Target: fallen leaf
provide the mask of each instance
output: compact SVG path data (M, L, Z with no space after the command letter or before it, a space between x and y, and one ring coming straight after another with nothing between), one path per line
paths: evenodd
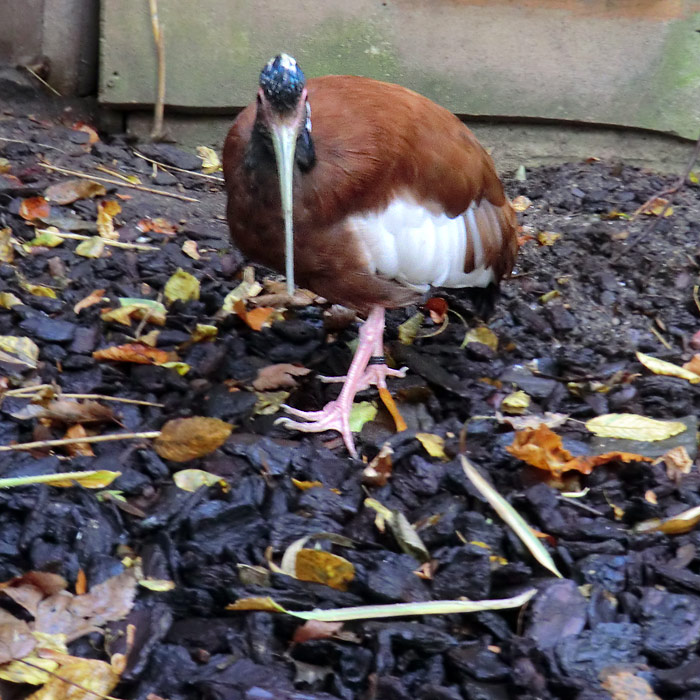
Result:
M512 200L513 208L518 212L523 212L532 206L532 202L527 196L521 195Z
M535 429L542 425L552 428L557 427L565 423L569 418L568 414L548 412L541 414L522 416L506 416L496 412L495 416L499 423L508 423L516 430L523 430L528 428Z
M618 669L614 667L610 667L615 670L604 669L601 673L601 687L609 692L612 700L661 700L646 680L623 668Z
M364 424L375 419L377 412L377 406L372 402L363 401L354 403L350 413L349 420L350 430L353 432L360 432Z
M503 399L501 403L501 407L506 413L520 415L524 413L530 406L530 398L527 393L521 390L519 390L510 394Z
M183 244L181 250L187 255L194 260L198 260L202 257L198 250L198 246L196 241L192 240L186 240Z
M39 235L23 245L24 250L31 253L36 248L53 248L64 243L65 239L56 233L59 230L54 227L49 227L46 229L36 230Z
M216 338L218 333L218 329L215 325L197 324L191 335L191 342L199 342L207 340L212 340Z
M560 296L560 292L557 290L551 290L538 298L539 303L543 304L547 304L551 300Z
M64 424L88 423L101 423L115 421L114 411L111 407L103 405L96 401L90 400L79 401L71 399L55 398L44 404L30 404L19 411L11 413L15 418L23 420L31 418L44 418Z
M93 127L82 121L78 121L73 124L72 129L78 131L84 132L89 135L89 139L88 143L91 145L100 141L99 136L97 132Z
M138 343L132 343L100 349L92 353L93 358L100 360L108 360L122 362L128 362L140 364L163 364L171 359L171 354L161 349L154 348Z
M623 219L628 220L632 218L630 214L616 210L612 210L606 214L601 214L601 219L606 219L610 220Z
M226 606L226 610L249 611L287 612L284 608L278 604L270 597L250 597L248 598L242 598Z
M412 316L406 321L398 326L398 338L401 343L407 345L411 345L414 341L424 321L424 315L419 312Z
M222 170L221 162L216 152L211 148L204 146L197 146L197 152L202 161L202 171L206 174L210 174Z
M247 267L243 274L243 280L239 285L226 295L220 312L225 315L235 313L235 306L237 302L246 300L259 295L263 289L262 285L254 279L254 272L251 267L249 272Z
M690 361L689 361L682 366L683 369L692 373L696 375L700 376L700 354L694 354Z
M30 283L22 277L18 275L18 282L20 287L31 294L35 296L51 298L57 298L56 292L47 286L34 284Z
M314 549L301 549L297 554L295 562L295 570L296 578L300 580L320 583L341 591L346 591L349 582L353 580L355 575L353 564L344 558L322 550Z
M343 626L343 622L326 622L309 620L295 630L293 637L293 642L298 644L313 640L326 639L332 637L341 630Z
M598 416L585 422L586 428L597 436L607 438L616 438L650 442L665 440L686 430L687 426L679 421L663 421L633 414L622 413L624 414L609 414Z
M600 455L575 457L563 447L561 437L544 425L540 425L537 429L526 429L516 433L512 444L506 447L507 451L514 456L537 468L551 472L556 477L560 477L563 472L575 470L585 474L590 474L594 467L614 460L618 460L626 463L633 461L652 461L650 458L634 454L619 452L611 452Z
M257 400L253 411L254 415L271 415L278 412L289 397L290 392L282 390L278 391L264 392L255 392Z
M258 391L266 391L283 388L294 388L298 385L295 377L306 376L311 370L307 368L298 366L288 363L282 363L267 366L259 370L256 378L252 384L253 388Z
M700 382L700 375L666 361L644 354L640 352L636 352L636 356L640 363L655 374L678 377L689 381L694 384Z
M321 481L311 481L299 480L292 478L291 480L294 486L303 492L312 488L322 487L323 485Z
M42 685L50 679L50 672L55 672L59 665L55 660L39 657L39 646L44 654L51 649L63 652L67 651L65 644L65 636L61 634L50 635L35 631L30 631L35 645L34 649L25 656L11 661L0 666L0 679L16 683L27 683L33 685Z
M106 188L100 183L84 179L71 179L50 185L44 192L44 196L46 200L61 205L68 205L78 200L92 198L106 195Z
M161 302L151 299L147 299L124 297L119 297L120 308L116 309L106 309L101 312L101 317L103 321L111 321L130 326L132 319L139 321L146 319L149 322L161 326L165 325L167 311L165 307Z
M39 349L35 342L27 337L19 336L12 336L0 335L0 350L13 356L16 360L33 368L37 368L39 353Z
M652 216L661 216L663 212L664 217L670 217L673 213L673 208L669 206L667 208L668 202L667 198L657 197L646 205L642 212L644 214Z
M376 456L372 460L363 471L363 483L375 486L383 486L387 484L392 472L393 464L392 458L394 451L388 442L383 444Z
M666 466L666 472L669 479L677 483L683 475L690 473L693 465L693 461L690 457L685 447L679 446L668 450L660 459Z
M71 456L79 456L95 457L94 453L89 443L74 443L65 446L67 453ZM65 438L71 439L88 436L83 424L76 424L69 427L66 431Z
M463 348L468 344L474 342L480 343L489 347L495 351L498 347L498 339L495 333L485 326L480 326L468 331L460 347Z
M99 303L103 300L106 289L98 289L93 291L74 305L73 310L74 314L79 314L84 309Z
M185 375L190 371L191 367L190 365L184 362L178 361L170 361L159 364L160 366L165 368L174 370L176 372L181 376Z
M12 230L8 227L0 229L0 262L12 263L14 259L14 249L12 243Z
M0 615L0 666L9 662L15 659L20 659L30 654L36 646L36 641L27 622L15 618L4 611Z
M657 519L648 520L637 524L634 529L637 532L644 532L659 531L665 534L684 534L691 531L700 521L700 506L696 506L676 514L663 520Z
M105 248L104 238L99 236L92 236L86 240L80 242L75 249L76 254L86 258L95 259L99 258L103 255Z
M167 579L161 579L143 578L138 581L139 585L149 590L156 592L167 592L175 589L176 585L174 581Z
M177 226L164 217L156 217L152 219L148 218L140 220L137 224L138 229L143 232L152 232L167 235L174 235L177 231Z
M168 421L162 428L160 436L155 439L154 446L157 454L165 459L177 462L185 462L208 454L219 448L228 438L234 426L215 418L197 417L181 418Z
M118 239L119 235L114 228L114 217L121 212L121 205L115 200L104 200L97 203L97 230L100 236L105 239L114 240Z
M89 471L66 472L57 474L48 474L23 477L10 477L0 479L0 488L9 488L22 485L45 484L61 488L68 488L79 485L85 488L103 488L109 485L120 476L121 472L105 470L93 470Z
M561 238L562 234L554 232L548 231L541 231L536 236L538 243L543 246L552 246L555 242Z
M114 689L119 681L120 675L111 664L95 659L72 657L65 655L58 667L41 688L28 696L27 700L92 700L105 697Z
M50 216L51 210L50 205L43 196L37 196L36 197L26 198L21 201L19 209L19 214L24 220L31 221L40 220Z
M444 438L434 434L421 432L416 434L415 436L429 455L435 457L445 460L447 459L444 449Z
M173 480L176 486L181 489L186 491L193 492L204 486L212 486L217 484L221 485L224 492L229 491L228 483L222 477L200 469L184 469L173 474Z
M239 301L234 304L234 309L237 315L254 331L260 331L263 327L271 325L272 321L281 318L281 314L274 307L257 307L249 311L245 309L245 305L243 301Z
M199 299L200 291L200 285L199 280L192 275L179 267L174 274L168 280L164 289L164 295L167 301L172 304L176 301L186 302Z
M24 303L17 296L10 292L0 292L0 308L9 309L16 305Z

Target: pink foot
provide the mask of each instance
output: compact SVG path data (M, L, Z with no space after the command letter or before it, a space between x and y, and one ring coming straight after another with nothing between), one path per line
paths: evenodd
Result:
M402 378L406 376L407 368L404 367L399 370L393 369L382 363L383 364L369 364L364 373L358 382L358 392L363 390L374 384L378 388L386 388L386 377L395 377ZM319 376L320 381L327 383L345 382L346 376Z

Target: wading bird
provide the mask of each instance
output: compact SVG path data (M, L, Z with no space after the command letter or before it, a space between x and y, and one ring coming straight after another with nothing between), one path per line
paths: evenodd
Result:
M283 53L270 61L261 72L256 101L243 110L232 125L224 145L223 166L228 198L227 215L233 241L248 258L286 274L288 293L293 294L295 281L333 302L354 308L368 317L360 331L359 343L339 397L319 411L286 410L300 420L283 419L287 426L304 432L339 431L351 455L357 455L348 421L355 394L373 384L386 392L386 377L403 375L403 371L388 368L383 358L384 309L411 304L431 286L497 288L501 278L511 272L517 251L516 218L491 159L468 128L456 116L421 95L399 86L356 76L327 76L306 80L295 59Z

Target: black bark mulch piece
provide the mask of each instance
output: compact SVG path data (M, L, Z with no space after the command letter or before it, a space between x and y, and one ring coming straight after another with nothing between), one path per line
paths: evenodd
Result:
M99 175L98 164L166 191L195 197L196 204L107 184L106 200L125 194L117 220L121 241L157 245L158 252L113 248L96 260L77 255L75 239L0 263L0 292L14 293L22 303L0 311L0 335L30 337L40 348L37 370L1 357L2 389L55 382L64 392L102 394L152 402L157 405L112 404L117 422L95 432L154 431L174 417L217 417L237 427L218 451L182 466L159 458L147 440L93 444L94 456L70 456L64 451L0 452L0 477L110 468L123 473L112 487L127 503L81 488L24 487L0 491L0 582L34 569L61 573L73 587L82 569L91 586L120 572L125 554L140 556L146 576L175 582L168 593L140 588L129 618L110 625L111 641L133 624L137 634L116 697L145 700L151 692L170 700L479 699L611 698L600 680L619 667L644 678L660 697L691 699L700 691L700 540L697 534L636 534L635 522L671 515L700 504L697 470L672 481L661 464L614 462L567 481L565 490L590 489L584 499L568 499L506 451L514 431L492 419L502 397L519 388L531 395L531 412L563 412L575 419L556 429L574 454L590 453L594 443L580 422L612 411L687 421L685 445L694 460L700 389L684 380L650 374L634 358L637 350L680 364L691 358L700 315L692 296L700 262L700 189L690 183L674 198L672 215L637 240L654 217L623 218L674 179L628 166L595 161L532 169L524 182L506 181L510 196L527 195L534 204L521 215L524 241L513 279L506 281L490 327L499 338L499 350L476 344L460 349L466 328L452 317L446 331L408 346L397 343L397 326L419 310L415 307L388 312L387 345L394 360L409 367L408 376L391 384L410 429L396 436L383 413L357 436L361 453L371 459L387 438L394 449L392 475L386 487L364 487L361 463L350 460L334 435L301 436L273 424L278 415L262 413L251 383L265 365L290 361L312 369L287 400L299 408L318 408L339 391L316 374L343 374L356 324L328 338L320 305L297 309L261 332L253 331L236 316L216 317L227 293L237 285L244 260L229 244L222 186L179 171L158 171L133 153L131 138L115 136L92 145L70 126L77 115L54 110L44 117L23 108L0 115L0 154L10 165L0 176L0 227L10 227L16 240L29 241L36 231L18 215L21 201L68 177L43 169L40 162ZM226 605L242 597L268 596L291 610L459 598L503 598L534 586L539 594L524 610L351 622L335 637L292 643L299 620L269 612L226 612ZM99 288L114 307L118 297L156 298L179 266L201 281L200 300L171 305L156 344L192 366L184 377L165 367L96 361L92 351L132 341L137 328L100 320L101 303L75 314L73 305ZM346 592L268 571L267 557L278 559L294 540L323 533L348 537L353 547L310 540L352 562L356 573ZM533 527L550 535L545 542L565 578L558 581L539 565L465 478L458 460L460 430L467 421L467 455ZM436 566L432 580L416 575L421 562L401 550L391 533L377 530L374 511L363 505L368 495L419 524L419 533ZM0 444L61 437L67 426L28 417L28 399L9 396L0 403ZM95 199L50 208L61 230L90 230L96 219ZM185 466L217 473L229 484L186 492L173 485L171 474ZM176 167L196 168L198 159L172 145L141 145L140 153ZM422 430L445 438L446 462L428 456L414 435ZM108 658L100 634L73 642L73 653ZM475 323L466 293L440 290L450 307ZM141 231L138 221L161 217L176 225L175 234ZM197 323L219 326L214 342L189 341ZM51 287L56 299L32 295L25 283ZM181 250L185 240L196 241L202 258L194 260ZM551 246L536 241L541 230L562 234ZM301 491L291 479L324 484Z

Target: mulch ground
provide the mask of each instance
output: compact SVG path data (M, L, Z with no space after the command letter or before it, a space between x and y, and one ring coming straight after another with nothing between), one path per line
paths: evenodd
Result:
M645 698L700 698L700 540L695 530L685 533L637 532L635 524L700 506L698 469L671 479L663 463L612 460L587 475L569 471L558 481L509 454L514 428L496 415L504 398L519 389L531 397L526 416L554 412L570 418L555 429L572 455L605 452L583 424L592 417L618 412L685 421L689 428L677 439L694 459L699 389L684 379L653 374L636 360L637 350L681 365L692 357L700 313L693 298L700 260L700 189L691 183L674 198L671 216L626 217L674 179L615 163L589 162L528 170L526 181L506 180L510 196L528 196L519 264L488 324L499 345L463 342L466 326L452 313L445 331L406 345L397 341L397 327L422 309L416 307L388 312L387 344L390 356L410 369L406 378L390 383L409 430L396 434L383 410L356 437L361 454L370 461L387 440L393 450L391 476L384 486L363 484L363 463L350 460L334 434L303 436L275 425L280 387L257 393L252 384L265 366L289 362L313 371L297 379L286 400L299 408L318 408L339 390L316 376L344 374L358 325L319 302L293 308L259 331L234 314L219 313L226 295L240 283L244 260L229 244L221 184L183 172L156 168L133 151L170 165L199 170L200 160L169 145L134 144L119 136L90 143L90 133L74 129L74 113L41 114L18 107L1 115L0 223L21 244L52 222L62 231L94 236L98 202L116 200L119 241L157 249L107 247L98 258L77 254L79 239L19 252L0 264L0 290L18 298L0 311L0 336L30 338L40 349L36 367L0 355L0 445L64 437L72 420L31 413L29 399L2 392L51 383L63 392L128 398L153 404L99 402L112 409L112 421L84 424L88 434L157 431L171 418L208 415L236 426L222 448L183 465L160 458L147 439L93 443L93 456L69 453L69 447L0 453L0 478L94 469L121 471L107 493L80 487L25 486L0 492L0 583L36 569L62 575L71 591L84 572L89 588L121 572L125 556L141 557L145 576L175 583L171 591L151 591L141 585L132 610L107 636L134 623L137 635L121 682L111 694L121 698L309 699L340 698L480 700L631 697L614 690L616 682L636 686ZM349 622L329 637L292 643L301 621L279 613L226 611L225 606L240 598L268 596L291 610L460 598L484 599L514 596L532 586L539 594L522 610ZM344 535L346 547L321 538L318 545L353 563L355 575L344 591L270 570L294 540L321 533ZM40 162L105 178L136 175L144 186L197 199L191 202L107 183L105 196L52 206L44 222L23 219L21 202L72 176L43 168ZM539 564L467 480L457 457L462 439L469 459L544 538L563 579L557 579ZM119 298L157 299L178 267L200 280L200 299L168 305L164 324L106 321L101 313ZM190 367L184 376L171 367L95 359L93 351L143 339L147 339ZM390 529L379 530L367 496L406 516L430 554L430 567L402 551ZM171 474L186 467L214 472L227 482L189 492L176 487ZM75 656L108 659L102 633L92 633L69 645ZM471 328L478 325L465 294L437 291ZM443 437L445 458L429 456L415 432ZM636 443L626 452L661 455L671 444ZM218 327L216 338L192 342L197 323ZM2 681L2 697L23 697L31 688ZM76 312L73 306L96 290L105 290L102 301ZM439 330L427 315L419 336ZM23 613L2 596L0 606L18 616ZM53 297L32 293L32 284L52 289ZM292 480L321 483L304 490ZM377 401L369 390L357 400Z

